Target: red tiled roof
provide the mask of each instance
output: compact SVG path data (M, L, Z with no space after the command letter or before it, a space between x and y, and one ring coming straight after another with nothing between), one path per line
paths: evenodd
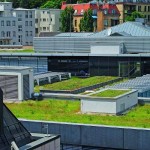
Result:
M98 4L85 3L77 4L70 4L62 3L61 10L64 10L65 8L70 6L73 7L74 11L75 9L75 15L83 15L83 13L89 9L95 10L99 11L97 10L108 10L108 14L112 14L112 10L115 10L116 13L114 14L120 15L120 13L118 9L115 4L110 4L108 3L102 4L98 6Z
M112 10L115 10L116 14L120 15L120 13L116 5L114 4L104 3L106 4L104 4L99 8L102 10L108 10L108 14L112 14Z
M83 12L87 11L89 9L95 10L99 10L99 6L96 4L86 3L82 3L80 4L66 4L62 5L61 10L64 10L66 7L71 6L72 6L75 11L75 15L83 15Z

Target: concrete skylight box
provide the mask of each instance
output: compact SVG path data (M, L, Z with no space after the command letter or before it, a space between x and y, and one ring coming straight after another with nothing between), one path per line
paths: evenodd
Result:
M136 105L137 105L138 101L138 95L137 90L121 89L120 90L116 89L104 89L104 90L96 92L95 93L90 95L91 96L86 96L81 99L81 112L84 113L96 113L113 114L120 114L131 108Z

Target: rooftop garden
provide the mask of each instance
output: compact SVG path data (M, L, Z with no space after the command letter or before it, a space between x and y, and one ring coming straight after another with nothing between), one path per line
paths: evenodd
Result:
M52 84L48 84L41 86L37 86L35 87L35 91L39 91L41 89L57 90L73 90L84 87L89 86L96 84L101 83L112 80L117 78L118 77L102 76L97 76L93 77L85 78L72 77L71 79L60 82L57 82Z
M29 49L17 50L2 50L1 48L0 53L34 53L34 50L33 49Z
M16 116L16 117L21 118L37 120L45 120L49 121L68 122L74 123L95 124L110 125L117 126L124 126L139 127L150 128L150 105L138 106L126 114L127 115L119 116L102 115L98 114L81 114L80 111L80 101L59 100L49 99L48 100L40 101L25 101L21 103L8 103L6 104L9 108Z
M117 90L107 89L109 90L101 91L101 92L90 95L90 96L97 97L111 97L111 98L122 95L130 91L131 90Z

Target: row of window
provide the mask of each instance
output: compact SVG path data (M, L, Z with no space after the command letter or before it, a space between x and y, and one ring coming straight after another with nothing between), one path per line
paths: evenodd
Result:
M50 20L47 18L42 18L44 19L39 18L41 19L39 20L45 22ZM38 18L36 18L35 21L35 23L38 23ZM52 17L51 20L52 22Z
M1 22L1 26L16 26L16 21L8 21L7 19L6 23L3 19ZM25 24L25 26L33 26L33 25L32 21L26 21Z
M7 31L7 32L2 31L1 33L1 37L11 37L11 31ZM14 37L16 37L16 32L14 30L12 33L13 38Z
M150 10L150 6L144 6L144 12L148 12L147 11L149 12ZM138 6L138 11L141 12L142 10L142 6Z
M10 32L12 31L8 31L6 32L2 31L1 33L1 37L12 37L10 36L16 37L16 32L14 31ZM26 36L33 36L33 32L31 31L26 31Z
M25 18L33 18L33 15L31 13L30 15L26 14L25 13ZM23 18L23 15L22 14L18 14L18 18Z
M3 19L1 22L1 26L16 26L16 21L11 21L7 20L6 23Z

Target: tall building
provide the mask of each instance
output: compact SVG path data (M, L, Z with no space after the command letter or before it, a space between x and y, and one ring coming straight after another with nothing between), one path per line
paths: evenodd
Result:
M60 30L60 18L61 10L59 9L35 9L35 28L36 36L40 36L38 35L42 32L59 32Z
M0 44L3 45L33 45L33 38L35 35L35 12L34 10L26 9L19 8L15 9L12 8L12 2L0 2Z

